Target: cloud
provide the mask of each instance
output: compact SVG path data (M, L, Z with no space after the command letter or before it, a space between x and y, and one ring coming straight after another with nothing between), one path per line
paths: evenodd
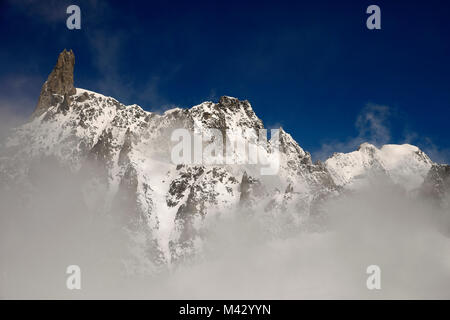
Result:
M162 83L166 80L158 76L151 76L143 86L142 90L139 90L136 94L137 99L141 101L145 101L146 105L142 107L152 112L161 113L167 110L174 108L179 106L165 97L161 92L160 87Z
M357 136L348 138L344 141L331 140L322 144L320 149L312 153L314 159L325 160L335 152L348 152L356 150L361 143L368 142L378 146L378 147L390 142L391 138L391 133L389 127L389 117L392 113L389 107L381 105L369 103L361 110L356 119L355 124L355 128L358 132Z
M320 149L312 153L313 157L322 161L326 159L336 152L350 152L356 150L361 143L368 142L378 147L391 142L392 139L390 127L390 119L394 113L388 106L373 104L369 104L361 110L356 119L355 128L358 134L354 137L350 137L344 141L332 140L328 142L322 143ZM403 134L398 143L403 144L403 143L416 145L424 152L435 162L440 163L450 163L450 149L441 148L429 137L421 135L408 127L404 122Z
M121 78L121 74L119 69L120 57L127 38L126 34L123 32L116 32L112 33L105 30L100 29L91 32L87 34L87 40L92 53L91 55L94 66L98 72L100 77L94 81L100 93L106 93L117 98L121 97L125 97L129 98L132 88L131 83L125 83Z
M274 237L267 233L272 224L265 224L259 213L251 217L238 211L232 219L216 220L205 233L202 256L173 270L152 275L124 275L121 271L121 259L128 249L116 226L111 226L84 207L78 189L83 183L75 177L68 176L52 162L41 161L33 171L35 191L32 213L23 207L14 208L12 200L20 197L22 190L0 203L4 214L0 218L1 239L0 252L0 269L5 277L0 279L0 298L74 298L74 293L64 287L64 270L70 264L81 265L83 289L77 293L77 298L202 299L346 299L350 298L365 299L450 298L450 260L446 254L450 248L449 236L438 231L436 217L445 217L442 212L424 201L412 200L394 186L379 184L346 196L330 200L324 205L328 214L320 219L321 233L309 221L293 233L284 233L282 237ZM382 291L371 291L366 288L366 267L374 264L380 266ZM302 214L296 212L282 214ZM1 199L8 195L0 194Z
M387 124L388 118L390 114L390 109L386 106L372 104L368 104L360 113L357 118L355 125L359 132L358 137L365 138L369 142L375 145L380 146L389 142L390 138L391 140L390 130Z
M27 118L24 114L18 113L11 105L10 101L7 101L0 99L0 146L4 139L8 137L10 133L10 130L19 126L25 122Z
M95 85L101 93L110 95L129 104L139 103L145 109L154 112L162 112L176 106L173 102L162 93L161 86L171 79L174 74L179 70L180 65L171 65L170 68L166 68L164 74L159 74L150 69L145 79L141 79L138 83L135 79L129 79L120 68L122 57L126 56L127 44L130 39L130 34L133 30L111 32L111 31L100 28L93 32L87 34L89 45L92 52L92 57L94 64L101 78L94 80Z

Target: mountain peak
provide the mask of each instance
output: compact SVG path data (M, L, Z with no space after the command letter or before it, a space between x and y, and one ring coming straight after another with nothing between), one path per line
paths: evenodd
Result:
M378 149L377 148L377 147L370 143L366 142L365 142L361 144L360 144L357 150L358 151L372 151L372 152Z
M234 108L238 108L243 105L244 109L252 109L250 104L248 100L239 100L238 98L227 96L221 96L219 100L218 105L223 107L232 109Z
M234 102L234 103L239 102L239 99L235 98L236 97L226 96L221 96L219 100L219 103L226 105L226 104L230 104Z
M37 117L46 111L50 106L55 104L59 100L66 100L67 103L69 99L68 97L75 94L76 90L74 84L73 74L75 62L75 56L72 50L68 51L65 48L58 56L57 62L47 80L42 87L40 96L35 110L32 117Z
M379 148L367 142L361 144L357 150L349 153L336 153L325 162L327 168L333 177L336 184L341 186L363 181L363 177L372 177L372 172L382 173L389 177L395 183L401 185L408 190L415 189L421 185L432 164L431 159L417 147L409 144L395 145L397 144L387 144Z

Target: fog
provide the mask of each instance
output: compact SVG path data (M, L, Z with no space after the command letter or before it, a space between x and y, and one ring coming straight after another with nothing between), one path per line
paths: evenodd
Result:
M326 204L328 215L324 222L327 230L316 231L300 230L298 234L282 239L267 239L255 221L235 222L220 226L212 232L206 256L202 262L190 267L183 267L172 275L168 282L173 291L163 291L167 297L187 298L298 299L323 298L327 299L340 298L377 299L384 298L450 298L450 243L444 229L439 231L436 226L446 223L440 211L433 209L432 205L409 199L400 191L381 183L358 193L330 201ZM366 286L366 268L370 265L378 265L381 269L381 290L368 290Z
M123 260L128 258L129 243L123 235L118 220L93 212L83 205L81 190L82 182L78 175L69 175L48 160L38 164L34 174L34 191L31 206L21 202L20 189L1 193L1 263L0 298L61 298L66 299L89 298L173 298L198 299L202 298L265 299L355 298L362 299L395 298L450 298L450 245L446 215L434 206L423 201L411 200L404 192L384 183L375 184L362 191L330 200L325 205L326 216L312 220L283 236L271 235L257 213L250 217L243 212L234 212L233 217L212 225L205 236L203 253L194 262L152 274L131 275L124 272ZM82 290L68 290L66 286L66 267L72 263L81 267ZM381 290L368 290L366 286L366 267L377 264L381 269Z

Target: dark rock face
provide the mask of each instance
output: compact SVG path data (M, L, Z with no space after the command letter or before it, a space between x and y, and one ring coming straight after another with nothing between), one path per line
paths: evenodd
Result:
M194 185L198 179L205 171L204 167L200 166L188 167L180 166L178 170L180 170L179 176L171 182L168 193L166 198L166 202L169 207L173 207L179 204L179 201L183 198L189 187Z
M450 165L440 164L433 164L433 165L427 175L421 188L421 192L422 196L428 197L438 201L441 205L445 205L447 197L450 193Z
M256 179L252 177L247 175L247 172L244 172L239 189L240 193L239 204L242 206L251 206L251 196L256 193L258 196L258 192L261 187L260 183L261 182Z
M104 130L99 138L97 142L90 151L89 155L89 159L94 161L106 167L107 166L111 165L111 161L113 151L112 150L112 145L111 141L113 140L113 136L111 130Z
M205 213L205 201L197 196L201 191L199 186L191 186L187 200L184 204L180 205L176 214L175 223L175 227L179 235L177 240L168 242L171 253L171 258L174 263L186 262L192 259L195 255L194 242L197 236L199 236L199 230L196 229L194 225L196 220L204 218Z
M125 134L125 137L123 145L119 153L118 165L122 165L130 162L128 155L131 152L132 148L132 134L129 128L128 128Z
M73 73L75 61L75 57L72 50L68 51L65 48L64 51L60 53L56 64L42 88L38 103L32 117L37 117L44 113L51 105L55 105L62 96L65 102L63 108L66 108L70 103L70 96L75 94L76 90L74 86Z
M244 172L241 182L240 189L241 194L240 197L240 203L243 204L247 202L248 202L250 194L250 183L251 183L246 172Z
M127 167L127 168L120 182L119 187L119 191L117 194L116 207L120 209L121 215L122 213L123 224L133 228L137 228L142 219L137 204L138 202L137 197L138 179L136 169L131 165Z

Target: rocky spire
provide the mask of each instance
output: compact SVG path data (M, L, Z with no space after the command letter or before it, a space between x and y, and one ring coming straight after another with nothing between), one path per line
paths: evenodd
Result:
M240 205L248 204L250 196L250 193L252 181L251 178L249 178L246 171L244 171L241 182L240 187L240 193L241 191L240 198Z
M63 101L70 102L70 96L75 94L76 90L73 84L73 73L75 61L75 56L71 49L69 52L65 48L59 55L57 62L55 66L42 87L38 103L32 117L37 117L46 111L51 106Z

